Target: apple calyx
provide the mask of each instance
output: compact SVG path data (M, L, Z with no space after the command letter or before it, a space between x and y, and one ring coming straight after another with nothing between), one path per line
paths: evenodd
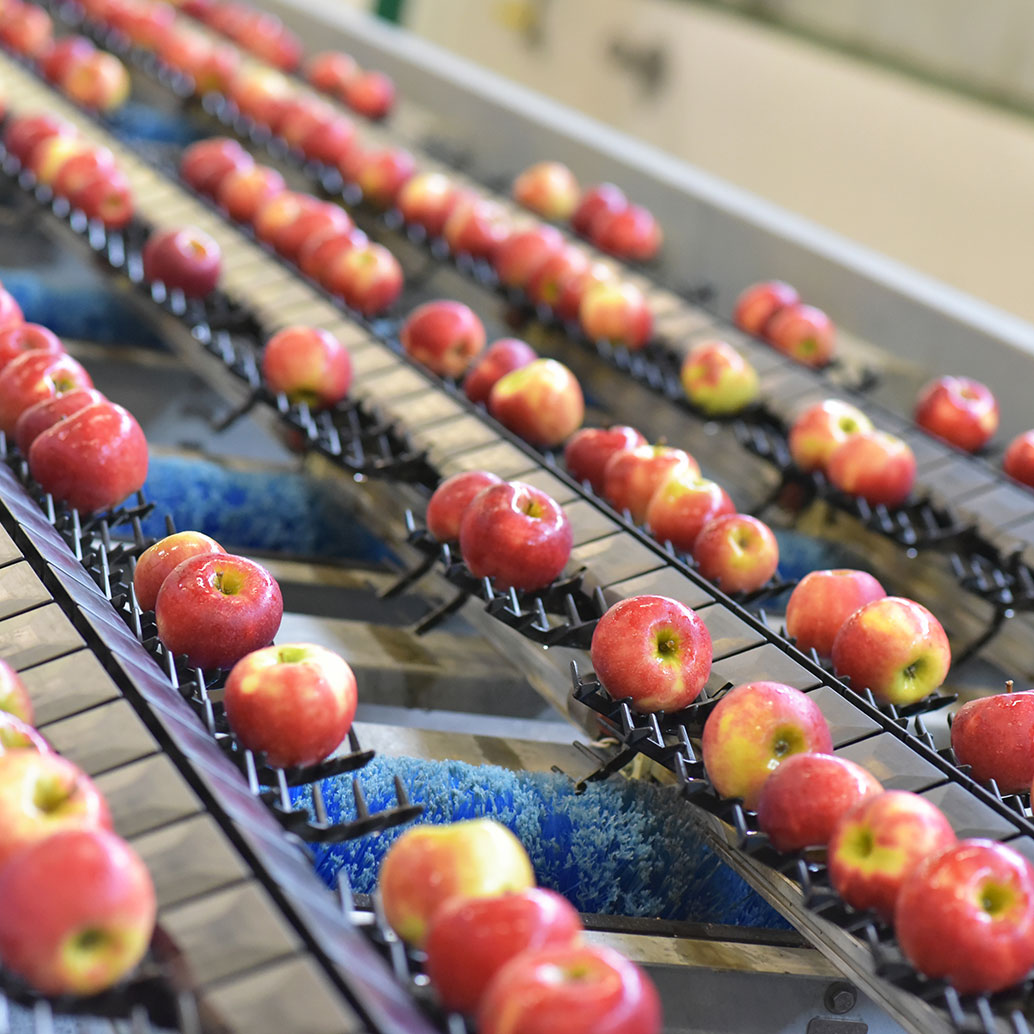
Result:
M805 747L804 740L799 730L788 727L783 727L775 730L772 746L773 758L768 767L774 770L780 761L792 754L801 752Z
M62 785L60 781L53 779L43 779L36 784L33 795L33 804L41 814L52 814L60 810L63 805L68 801L74 791L74 785L71 791Z
M989 882L982 885L979 889L979 906L992 920L1001 919L1014 903L1016 896L1012 888L1002 884L993 882Z
M670 662L674 660L679 648L679 643L676 635L673 630L666 628L662 628L656 632L655 637L657 653L663 661Z
M301 646L287 646L278 647L277 656L278 663L289 664L294 664L303 662L309 659L309 650Z
M228 571L217 571L213 575L210 582L212 586L224 595L236 595L240 593L242 586L242 581L238 572Z
M527 516L533 519L541 519L544 515L544 510L540 503L533 498L529 498L519 506L520 511Z

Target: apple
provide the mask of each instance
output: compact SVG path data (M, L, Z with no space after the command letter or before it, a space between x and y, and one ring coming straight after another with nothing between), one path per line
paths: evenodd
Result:
M480 354L485 345L485 331L481 319L467 306L457 301L438 300L425 303L412 311L405 321L400 332L401 343L409 356L440 376L459 377L465 372L474 358Z
M442 235L452 252L490 260L499 246L510 235L510 222L505 209L497 203L481 197L469 196L460 199L453 208L443 226Z
M302 142L312 130L333 117L334 109L330 104L309 94L299 93L288 99L281 112L275 127L276 134L290 147L300 151Z
M905 880L899 893L893 919L901 950L916 969L931 979L945 979L961 994L992 993L1020 984L1034 965L1034 866L1009 845L985 839L965 839L923 860Z
M901 790L888 790L866 797L845 814L836 825L828 843L827 853L829 878L834 888L846 903L859 910L872 909L888 922L895 916L895 904L903 882L923 859L955 843L957 838L946 817L935 805L918 794Z
M764 337L774 348L798 362L811 367L822 367L830 361L835 351L835 326L824 312L812 306L797 303L781 308L771 316L764 328Z
M257 239L271 246L276 247L278 236L304 211L309 209L316 203L316 199L306 194L285 190L269 198L259 206L252 221L252 227Z
M335 405L347 396L352 377L352 365L349 352L333 334L316 327L295 326L283 329L270 338L262 353L261 366L263 377L271 391L285 393L292 403L304 403L317 410Z
M247 654L233 666L226 681L224 699L227 721L243 747L257 753L264 753L270 766L285 768L317 764L327 758L343 741L352 725L357 705L356 678L350 666L337 654L323 646L301 643L266 647Z
M592 224L602 212L619 212L627 208L629 203L623 191L614 184L605 182L588 189L583 194L575 210L571 216L571 225L575 232L583 236L589 236Z
M652 315L647 301L641 290L630 283L615 281L607 281L590 286L582 296L578 311L578 319L585 334L594 341L606 341L635 350L643 348L649 340L652 332Z
M56 423L67 418L87 406L105 400L104 394L93 388L77 388L35 403L20 414L15 425L14 438L20 452L27 458L31 446L39 435Z
M831 483L843 492L863 498L872 505L898 506L907 500L915 481L916 463L914 454L906 441L878 430L854 433L834 449L827 461L827 474Z
M111 150L103 147L93 147L88 150L76 153L63 162L59 168L53 184L54 193L69 199L80 192L92 178L102 171L115 169L115 160Z
M751 286L744 290L737 299L733 314L733 321L739 328L751 334L762 336L769 321L780 310L798 304L800 300L797 290L787 283L780 281L765 281Z
M509 892L527 890L535 885L534 872L526 851L516 836L500 823L484 818L440 825L421 824L409 827L389 848L382 861L378 882L387 921L403 941L417 948L423 947L433 918L441 907L451 900L493 897Z
M248 50L260 59L286 71L293 71L300 62L302 54L301 43L293 33L285 27L279 17L267 12L249 12L249 17L236 39Z
M423 227L430 237L436 237L442 234L447 219L463 195L451 178L439 172L417 172L400 189L395 199L395 203L406 223Z
M728 691L718 702L705 721L702 737L702 757L707 774L720 797L741 797L747 809L755 809L765 782L781 763L793 755L805 752L828 753L832 752L832 740L828 724L820 709L808 695L795 688L774 681L759 681L738 686Z
M839 820L860 802L883 791L882 785L876 777L856 763L832 754L816 753L799 753L786 758L766 780L759 795L757 811L759 829L766 834L776 850L786 853L813 847L826 847Z
M483 898L458 898L444 903L433 916L425 946L427 973L445 1009L469 1014L475 1012L487 987L497 972L512 959L524 952L569 946L580 939L583 928L578 912L560 895L545 889L531 888Z
M603 946L575 945L521 953L499 971L485 992L478 1012L477 1029L480 1034L543 1034L562 1031L566 1034L661 1034L662 1012L657 990L641 968L613 949Z
M17 673L6 661L0 658L0 713L8 714L31 726L35 723L34 709L27 690Z
M513 233L498 245L492 257L492 262L501 283L507 287L524 288L545 261L561 251L565 244L563 235L554 226L542 225Z
M646 509L645 522L647 529L660 542L670 542L676 549L688 552L693 551L696 540L707 523L720 516L737 512L735 506L724 489L714 481L702 477L687 467L679 467L670 472L651 497Z
M634 449L648 444L646 438L636 429L626 425L614 425L608 428L583 428L572 435L564 448L564 463L572 477L581 482L587 481L598 495L604 495L606 467L612 457L622 451Z
M304 76L314 86L321 91L333 94L339 94L345 86L359 71L359 66L352 56L343 52L332 51L316 53L305 63Z
M202 230L189 226L155 233L148 238L142 250L143 271L146 279L152 282L161 281L169 290L178 289L187 297L198 298L206 296L217 287L221 271L221 251L216 241Z
M222 209L235 221L251 223L260 207L268 200L287 189L283 176L274 169L263 165L253 164L227 173L221 180L215 192L215 198Z
M92 381L88 373L75 359L63 352L30 351L7 363L0 373L0 429L8 435L13 434L17 420L23 411L38 402L77 388L92 388Z
M272 69L244 65L230 84L229 95L241 114L264 126L271 127L276 125L287 103L294 94L294 86L283 74Z
M1022 433L1012 440L1003 457L1002 464L1003 471L1010 477L1019 482L1034 488L1034 431L1027 431Z
M255 166L254 158L235 140L227 138L213 138L200 141L184 149L179 168L181 178L199 193L215 196L223 179L232 172Z
M560 445L582 425L585 409L584 398L578 380L567 367L553 359L537 358L523 367L506 374L493 385L488 400L489 413L508 429L530 443L543 448L552 448Z
M30 845L62 830L75 828L110 829L111 821L107 805L91 779L73 763L53 753L40 753L31 749L15 749L0 755L0 827L5 832L0 841L0 872L13 857Z
M319 283L331 287L327 280L327 275L339 257L346 252L358 247L365 247L369 242L364 232L353 226L345 231L331 228L311 234L302 245L298 253L297 263L302 272Z
M759 392L759 380L756 370L732 345L720 340L709 340L695 345L686 356L680 369L680 381L691 404L709 416L723 416L738 413L756 400Z
M625 260L636 261L648 261L655 258L663 242L663 234L659 225L650 211L639 204L630 204L618 211L605 208L594 217L589 229L589 239L603 251Z
M5 148L25 168L30 166L32 156L37 146L45 140L53 136L78 136L78 130L70 123L50 112L14 117L5 128L3 138Z
M980 382L968 377L944 376L929 383L922 389L917 399L915 414L915 422L927 432L967 452L975 452L985 446L997 430L999 422L999 410L997 401L989 388Z
M520 174L513 183L512 194L515 201L546 219L553 221L566 221L572 216L579 204L581 193L577 179L568 167L559 162L547 161L531 165Z
M196 93L201 94L213 92L227 94L241 67L241 55L239 50L231 44L212 43L204 48L188 73L194 82Z
M355 181L362 191L364 201L381 209L390 208L394 203L402 187L415 173L415 160L409 152L397 147L392 147L364 153L355 171Z
M1002 793L1022 793L1028 791L1034 778L1034 691L1012 692L1012 681L1007 683L1007 692L970 700L959 708L951 725L951 745L959 764L969 766L973 778L984 784L993 779Z
M167 31L157 43L154 49L161 62L185 76L193 78L195 70L199 69L214 45L197 31L184 27L177 26L171 31ZM195 92L200 92L195 80ZM232 76L227 86L232 85Z
M499 589L537 590L548 586L561 572L569 559L573 538L570 522L561 506L545 493L523 482L513 481L487 487L468 504L461 517L459 539L461 556L472 574L478 578L491 577Z
M39 60L40 71L49 82L57 85L67 68L93 53L96 47L83 36L70 36L58 40Z
M788 444L794 463L802 470L808 472L815 470L825 471L832 453L853 434L873 431L872 421L856 406L837 399L827 399L806 407L793 421L788 436Z
M487 403L493 387L503 376L515 370L523 368L538 358L537 354L532 347L522 340L514 338L504 338L493 343L477 359L463 380L463 391L471 402L478 403Z
M552 254L537 268L524 286L525 294L532 303L543 306L554 311L559 317L557 310L565 288L589 268L589 259L581 248L565 244L559 251ZM577 314L577 305L567 318L573 319ZM601 265L600 269L607 268Z
M440 483L432 494L427 506L426 523L429 533L439 542L458 542L461 519L468 505L483 488L504 483L501 478L487 471L464 471L451 476Z
M134 204L130 181L122 170L113 167L98 169L88 177L80 189L68 197L73 207L80 209L88 218L99 222L109 229L119 229L125 227L134 215Z
M298 263L302 248L310 237L332 230L346 234L352 229L354 224L349 216L339 205L329 202L322 202L314 199L313 204L304 208L292 221L281 230L276 239L277 250L290 261Z
M700 470L695 458L683 450L668 446L643 444L633 448L616 451L606 463L603 473L603 497L619 512L627 510L635 523L640 524L645 520L649 503L656 491L669 475L677 469L684 468L690 475L699 476Z
M24 321L22 310L13 296L0 285L0 331L23 325Z
M92 148L91 144L81 137L69 135L53 135L41 140L33 150L29 162L29 167L39 183L53 186L62 165L76 154L89 152Z
M0 371L15 359L26 353L37 352L56 354L64 352L64 348L59 338L44 326L32 323L14 323L0 330Z
M747 593L756 591L768 583L776 573L779 559L778 543L770 528L765 523L750 515L734 513L721 515L707 522L697 535L693 545L693 558L701 575L721 588L725 593Z
M42 994L94 995L119 982L138 964L150 944L156 916L156 898L151 876L135 851L116 835L100 828L59 831L25 849L0 870L0 897L6 904L0 912L0 961L4 968L19 975Z
M232 554L215 553L187 557L169 573L160 587L154 606L159 639L173 655L186 655L191 666L204 668L230 668L245 655L270 644L282 621L283 604L279 586L267 569L250 559Z
M29 724L10 713L0 710L0 757L8 752L26 750L41 754L51 753L51 748L42 735Z
M369 70L358 72L343 84L342 96L347 105L358 113L368 118L376 120L385 118L390 112L395 100L395 87L391 78L384 73Z
M37 60L48 52L52 44L53 25L50 16L41 8L26 4L22 4L0 17L0 42L16 54Z
M181 563L188 558L226 552L222 546L212 538L198 531L187 530L166 536L154 543L141 554L135 565L133 583L137 603L144 612L153 610L160 589L166 578Z
M609 608L596 625L591 641L590 656L597 678L613 699L631 698L632 709L644 713L657 711L672 712L686 707L698 697L711 672L712 642L709 631L696 612L681 602L660 595L639 595L622 600Z
M850 569L810 571L794 588L787 603L785 621L787 635L796 641L798 648L805 652L813 649L822 657L829 658L835 637L849 617L864 605L887 595L879 581L868 572Z
M104 51L97 50L72 65L60 79L60 87L68 97L81 106L102 112L109 113L122 106L129 97L131 86L129 74L121 61L113 55Z
M356 131L353 122L345 116L335 113L330 117L313 126L302 139L299 146L307 159L333 167L341 167L346 158L356 147Z
M339 295L349 306L365 316L380 315L398 299L404 284L403 272L396 258L387 248L375 243L366 243L347 249L334 259L326 274L325 283L329 290Z
M163 38L170 33L176 31L176 12L172 4L160 2L133 4L128 7L123 24L119 26L131 40L139 46L151 50L155 49Z

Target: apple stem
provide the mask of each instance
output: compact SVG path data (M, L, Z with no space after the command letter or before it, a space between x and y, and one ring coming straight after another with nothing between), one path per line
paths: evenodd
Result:
M1005 681L1005 689L1006 693L1012 693L1014 688L1014 682L1011 678Z

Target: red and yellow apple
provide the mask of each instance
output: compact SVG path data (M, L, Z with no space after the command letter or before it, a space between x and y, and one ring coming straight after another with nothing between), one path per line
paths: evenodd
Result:
M528 364L506 374L493 385L488 398L488 411L506 427L531 444L547 448L559 446L581 426L585 413L584 397L578 380L568 367L553 359L537 358Z

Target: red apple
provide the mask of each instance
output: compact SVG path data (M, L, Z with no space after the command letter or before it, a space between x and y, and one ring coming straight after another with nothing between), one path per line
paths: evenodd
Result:
M286 71L293 71L298 65L302 56L301 43L294 34L285 28L279 18L265 11L254 15L250 20L245 31L238 37L240 43L258 58Z
M787 283L780 281L768 281L753 285L742 292L737 300L733 315L733 322L743 330L749 333L760 336L764 334L766 326L771 318L782 309L799 304L800 298L797 290Z
M55 194L69 199L80 192L92 178L102 171L107 171L115 168L115 160L111 151L103 147L93 147L88 150L76 153L70 157L59 167L53 186Z
M344 87L359 71L359 66L352 56L343 52L331 51L318 53L307 60L304 71L305 78L314 86L321 91L337 95Z
M755 591L767 584L776 573L779 559L778 543L770 528L763 522L750 515L735 513L721 515L707 522L696 537L693 546L693 556L701 575L719 586L725 593L747 593Z
M850 678L853 688L861 692L867 686L879 702L903 706L917 701L939 688L948 672L951 660L950 647L942 626L930 611L914 601L900 597L886 596L866 604L852 614L837 633L831 652L834 670L841 677Z
M426 942L427 974L446 1009L470 1014L474 1012L493 977L511 959L524 952L569 946L579 940L583 929L578 912L561 896L549 890L532 888L485 898L460 898L444 903L434 915Z
M688 552L693 550L697 538L707 523L724 514L735 514L735 505L722 487L715 482L700 476L687 467L674 469L657 489L646 506L645 523L651 534L660 542L669 541L676 549Z
M396 205L407 223L423 227L430 236L436 237L442 234L446 221L462 196L461 191L449 177L437 172L417 172L402 186L395 199Z
M343 98L350 108L369 119L381 119L387 116L390 112L395 100L395 87L390 77L378 71L360 71L343 84Z
M828 873L833 886L846 903L859 910L874 909L887 921L891 921L895 913L895 904L903 882L923 859L955 843L957 838L946 817L934 804L917 794L900 790L889 790L865 798L843 816L836 826L828 843Z
M132 848L115 835L100 828L60 831L22 851L0 870L0 897L6 904L0 912L0 963L44 994L94 995L119 982L139 963L151 941L156 912L155 890L146 867Z
M587 295L601 284L618 286L612 268L600 262L593 262L573 275L564 279L560 291L560 296L553 308L557 317L564 322L572 323L580 320L582 302ZM634 318L631 322L631 330L636 333L637 327Z
M322 202L314 199L314 204L305 207L277 236L276 243L278 251L290 261L298 263L301 251L310 238L331 231L347 235L352 229L354 224L348 214L339 205L329 202Z
M597 623L591 641L590 656L597 678L610 695L617 700L630 698L633 709L645 713L656 711L672 712L686 707L696 699L706 683L711 670L712 643L709 631L695 611L678 601L659 595L642 595L625 599L610 607Z
M459 377L465 372L474 358L480 354L485 344L485 329L479 317L467 306L457 301L439 300L423 304L411 312L400 330L400 339L407 354L440 376Z
M648 444L644 436L636 429L626 425L615 425L608 428L583 428L571 436L564 448L564 463L572 477L579 481L587 481L598 495L604 495L606 467L612 457L622 451L634 449Z
M298 326L282 329L268 341L262 354L261 369L268 387L275 392L284 392L292 403L303 402L316 409L332 406L344 399L351 384L352 374L351 358L346 348L330 333L319 328Z
M1007 844L983 839L966 839L924 859L906 879L899 893L893 919L899 943L907 959L929 979L946 979L960 994L992 993L1021 983L1034 965L1034 870L1028 860Z
M364 153L356 169L355 181L362 191L364 201L378 208L384 209L392 206L405 183L413 176L415 169L415 162L412 155L407 151L397 147L392 147Z
M52 47L39 59L39 67L44 76L49 82L57 84L67 68L88 56L95 50L94 46L87 38L80 36L69 36L56 41Z
M17 420L23 411L38 402L77 388L92 388L92 380L84 368L70 356L62 352L31 351L7 363L0 373L0 429L9 435L13 434Z
M24 319L21 309L14 297L0 286L0 331L23 325Z
M835 326L824 312L812 306L798 303L783 307L773 314L764 327L764 337L777 350L803 364L812 367L824 367L831 359L835 350Z
M546 261L561 251L565 244L563 235L554 226L542 225L529 229L515 232L505 239L496 249L492 258L492 262L501 283L510 287L523 288Z
M43 325L29 323L15 323L0 330L0 372L12 361L26 353L37 352L55 354L62 353L64 348L59 338Z
M702 756L706 771L718 794L723 797L741 797L747 808L756 809L765 780L790 756L804 752L831 753L832 741L828 724L820 709L808 695L794 688L777 682L760 681L735 687L721 698L705 722L702 737Z
M663 232L651 212L641 205L630 204L617 211L604 209L595 216L589 228L589 238L600 249L619 258L634 261L649 261L656 256L663 242Z
M287 103L294 93L295 88L289 80L279 72L266 68L244 66L234 78L230 86L229 94L241 113L257 123L271 128L276 125Z
M11 715L31 726L35 723L34 709L27 690L17 673L6 661L0 659L0 712Z
M695 345L686 356L680 371L681 383L689 401L707 416L722 416L738 413L756 400L759 392L759 380L756 370L734 347L721 340L708 340Z
M571 226L579 235L588 236L594 220L604 211L617 212L624 210L629 203L623 191L614 184L606 182L590 188L584 192L578 205L571 217Z
M440 542L458 542L461 519L469 503L486 487L503 483L501 478L487 471L466 471L455 474L441 482L433 493L427 505L426 522L429 533Z
M1020 793L1028 791L1034 778L1034 692L1011 692L1012 684L1010 680L1007 692L970 700L957 711L951 726L951 745L959 764L969 766L973 778L985 784L993 779L1002 793Z
M283 176L273 168L256 164L228 172L221 180L214 194L221 208L235 221L250 223L265 202L287 189Z
M510 372L525 367L538 358L537 353L524 341L514 338L504 338L493 343L480 356L464 378L463 389L467 397L474 403L487 403L493 387L497 381Z
M619 512L627 510L636 524L645 520L649 503L656 491L669 475L677 469L684 468L689 475L698 476L701 471L695 459L683 450L663 445L642 445L615 452L607 462L603 472L603 497Z
M290 147L300 151L302 142L312 130L334 117L334 107L321 99L306 93L299 93L286 100L275 127L276 134Z
M31 749L16 749L0 755L0 827L5 832L0 841L0 873L8 862L29 845L67 829L110 829L111 821L107 805L91 779L80 768L54 753L40 753ZM0 913L6 912L9 901L5 899L5 907Z
M131 84L128 72L120 60L112 54L98 50L88 55L78 62L71 65L60 80L61 89L76 103L86 108L108 113L122 106L129 97Z
M886 596L886 592L877 579L867 572L849 569L815 570L807 574L792 591L787 604L785 619L786 632L804 652L814 649L822 657L830 657L836 635L851 615L866 604Z
M859 408L837 399L827 399L809 406L794 419L789 432L788 442L791 455L796 465L803 471L821 470L825 471L832 453L852 435L873 430L872 422Z
M520 204L546 219L553 221L565 221L571 217L579 205L581 193L577 179L568 167L558 162L539 162L525 169L514 181L512 192L513 198Z
M134 214L134 204L129 177L121 170L113 167L99 169L86 179L82 187L69 197L71 204L82 211L88 219L98 221L109 229L118 229L127 225Z
M76 154L89 152L93 145L78 135L53 135L45 138L36 145L29 160L29 167L40 183L53 186L62 165Z
M247 750L265 754L270 765L283 768L313 765L323 761L341 744L351 727L357 704L356 678L351 668L337 653L318 645L308 644L290 644L263 648L248 654L234 665L225 684L224 704L230 728Z
M1007 449L1003 457L1002 464L1003 471L1011 478L1034 488L1034 431L1027 431L1014 438Z
M366 243L346 250L337 257L327 271L325 283L329 290L340 295L349 306L365 316L379 315L389 308L398 298L403 288L404 280L402 269L394 255L380 244Z
M584 251L577 247L565 244L559 251L550 255L536 270L524 286L524 290L529 300L535 304L544 306L552 310L557 310L565 288L578 276L589 268L589 260ZM577 305L574 311L568 318L574 318L577 314Z
M270 644L280 624L283 610L282 596L278 584L265 567L244 557L218 553L188 557L172 570L162 583L154 606L159 639L173 655L185 654L192 666L229 668L245 655Z
M799 753L786 758L766 780L759 796L757 809L758 825L779 852L792 852L811 847L826 847L839 820L861 801L882 792L883 788L878 779L864 768L847 759L824 753Z
M833 450L827 461L827 472L830 482L843 492L861 497L873 505L899 506L907 499L915 482L916 460L911 448L900 438L878 431L854 433Z
M497 203L480 197L473 196L462 198L456 203L443 226L442 235L452 252L490 260L498 247L510 234L510 225L506 211Z
M369 242L364 232L353 226L344 232L333 228L315 232L308 237L298 252L297 264L304 274L327 287L333 289L327 281L327 275L338 258L346 252L358 247L365 247Z
M193 78L196 69L199 69L212 49L213 44L196 30L183 26L175 26L172 30L165 32L154 48L157 55L162 63L184 75ZM227 86L232 85L232 77Z
M38 436L55 424L69 417L85 407L106 400L102 393L92 388L77 388L59 395L47 398L29 407L20 414L15 426L14 437L19 450L23 456L28 456L30 448Z
M662 1014L658 993L647 975L636 965L608 946L574 946L523 952L500 970L485 992L478 1012L478 1034L544 1034L561 1031L565 1034L661 1034Z
M522 482L515 481L487 487L470 502L461 517L459 539L462 558L473 575L478 578L491 577L499 589L537 590L548 586L561 572L569 559L573 537L570 523L561 506L545 493Z
M222 546L211 537L193 530L187 530L169 535L154 543L141 554L135 566L133 584L137 602L143 612L153 610L160 589L166 578L181 563L188 558L226 552Z
M518 369L506 374L493 385L488 400L489 413L507 428L532 444L545 448L558 447L581 426L585 411L584 398L578 380L567 367L553 359L539 358Z
M43 56L51 49L53 28L51 17L41 8L22 3L16 7L12 6L0 18L0 42L16 54L35 59Z
M180 289L186 297L199 298L209 294L217 286L221 271L221 251L216 241L205 232L195 227L182 227L152 234L145 243L142 254L144 276L149 282L162 281L168 289Z
M0 710L0 756L11 751L19 751L26 750L41 754L51 753L51 748L42 735L29 724L10 713Z
M9 122L3 134L4 145L8 152L19 161L22 166L29 167L33 153L38 145L50 137L61 135L74 137L78 135L78 130L71 124L51 113L42 113L31 115L16 117Z
M336 114L314 126L300 141L300 148L308 160L319 162L331 167L341 167L347 157L356 147L356 133L354 125L345 115Z
M255 214L252 225L256 237L261 241L275 248L279 235L304 211L311 209L318 200L309 195L291 191L282 191L261 204Z
M607 282L596 284L588 289L583 296L578 311L578 319L585 334L594 341L608 341L635 350L643 348L649 340L652 332L652 315L646 298L638 288L629 283Z
M240 51L231 44L213 43L204 48L188 72L194 83L196 92L202 94L213 92L227 94L240 69L241 61Z
M448 824L423 824L410 827L388 848L381 865L378 881L387 921L403 940L418 948L425 944L431 922L441 907L452 900L494 897L509 892L530 889L535 881L532 865L522 844L506 827L490 819L480 818Z
M997 429L999 422L999 411L997 401L988 387L979 381L965 377L943 376L929 383L920 391L915 408L915 421L924 430L967 452L974 452L985 446Z
M188 147L183 153L180 163L180 177L199 193L214 196L224 178L232 172L254 167L254 158L235 140L227 138L213 138L200 141Z

